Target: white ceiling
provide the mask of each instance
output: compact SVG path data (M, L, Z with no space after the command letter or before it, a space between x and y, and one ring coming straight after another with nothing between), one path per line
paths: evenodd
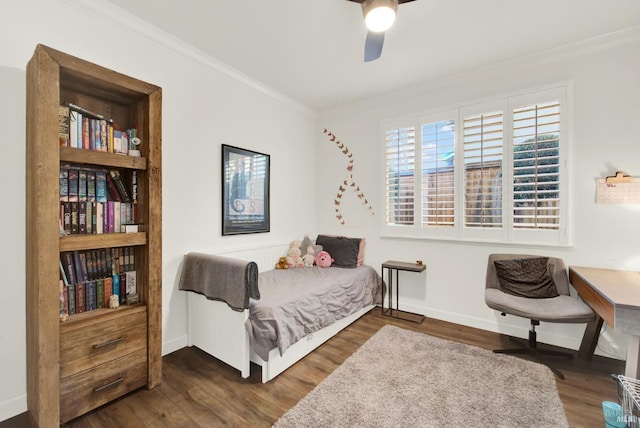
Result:
M247 75L317 111L348 103L377 94L413 85L520 56L601 35L640 24L640 0L421 0L399 6L396 24L387 32L382 57L375 62L363 63L363 49L366 32L359 4L342 0L108 0L114 4L164 30Z

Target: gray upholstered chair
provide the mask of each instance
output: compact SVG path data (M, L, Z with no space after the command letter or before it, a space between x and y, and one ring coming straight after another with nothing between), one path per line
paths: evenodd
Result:
M562 372L549 364L544 355L573 358L573 354L564 352L539 349L537 344L536 327L541 321L559 323L587 323L594 320L595 316L591 308L582 301L570 296L567 272L562 259L550 257L548 263L550 273L559 295L555 297L541 298L532 298L513 295L502 291L494 261L500 260L508 260L529 258L538 256L515 254L491 254L488 259L486 277L485 302L489 307L498 311L504 316L508 314L531 319L528 342L522 347L511 349L494 350L495 353L516 354L528 353L547 366L560 378L564 379ZM521 343L522 339L510 338Z

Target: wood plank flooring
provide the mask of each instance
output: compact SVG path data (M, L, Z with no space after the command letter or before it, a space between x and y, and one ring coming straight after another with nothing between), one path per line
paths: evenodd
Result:
M389 324L488 349L513 347L513 342L503 335L427 318L421 325L380 315L380 309L374 309L268 384L261 384L260 367L252 365L250 378L242 380L240 373L196 348L185 348L163 357L163 384L152 390L140 390L68 423L65 427L84 428L161 427L269 427L283 414L292 407L384 325ZM617 386L610 373L624 373L624 362L596 356L592 361L579 360L576 355L573 361L562 359L553 359L565 375L566 380L557 380L558 389L571 427L604 427L601 404L604 400L617 401ZM26 415L22 414L0 424L0 428L28 426Z

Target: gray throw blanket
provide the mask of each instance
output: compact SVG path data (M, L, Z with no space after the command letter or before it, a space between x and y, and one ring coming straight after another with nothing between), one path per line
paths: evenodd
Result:
M192 252L185 256L179 287L180 290L191 291L201 294L212 300L225 301L232 310L240 311L249 308L249 298L260 299L260 295L258 287L258 268L256 263L237 259Z

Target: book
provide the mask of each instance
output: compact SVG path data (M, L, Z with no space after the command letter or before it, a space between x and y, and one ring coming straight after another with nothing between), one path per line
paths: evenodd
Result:
M86 206L87 202L85 201L81 201L77 203L78 205L78 233L81 234L85 234L87 233L86 214Z
M76 131L77 137L76 144L75 148L82 149L83 147L83 115L79 112L77 112Z
M69 110L69 147L78 148L78 121L79 113L73 110Z
M78 201L86 201L87 199L87 171L83 169L78 169Z
M104 229L103 225L104 219L104 204L102 203L97 202L95 207L96 209L96 226L95 233L100 234L104 233Z
M108 201L107 204L107 215L105 216L107 220L106 222L107 226L105 229L105 233L114 233L114 201Z
M121 232L121 202L113 202L113 209L114 213L113 218L113 233L117 233Z
M75 315L76 313L76 287L74 283L70 283L67 289L68 309L69 315Z
M62 259L59 259L59 266L61 279L63 283L63 285L67 286L69 285L68 278L64 269Z
M119 276L120 281L119 286L120 291L119 298L119 303L122 305L126 304L126 296L127 284L126 282L127 278L126 273L122 272Z
M85 311L89 311L97 309L97 292L96 281L88 281L85 286L85 299L86 297L85 306Z
M61 203L62 209L62 222L63 230L69 234L71 233L71 203L69 202L63 202Z
M68 107L70 109L91 117L98 119L103 119L110 123L114 123L113 119L108 118L101 114L97 113L73 103L67 101L64 105Z
M109 172L114 184L117 191L120 197L119 201L124 202L131 202L131 198L128 191L123 179L119 171L117 170L110 170Z
M108 198L106 199L113 201L121 201L120 195L113 180L110 173L107 172L106 175L107 192Z
M75 201L77 202L69 202L70 206L70 229L72 234L78 234L79 230L79 221L78 217L79 213L79 209L78 206L79 202Z
M96 283L96 307L99 308L104 308L104 279L100 278L95 281Z
M61 167L59 173L59 193L60 201L69 201L69 167Z
M97 197L96 181L97 179L96 171L90 170L86 170L86 197L88 201L96 201Z
M97 202L107 202L107 182L106 171L95 171L95 198Z
M93 202L86 201L86 233L89 234L94 234L95 216L93 210L94 206Z
M85 312L85 283L83 282L78 282L80 283L76 283L75 290L75 294L76 300L75 298L76 308L76 313L81 313Z
M62 279L59 282L59 316L61 321L65 321L69 314L68 311L68 297L67 293L68 291L66 286L64 285Z
M69 168L67 177L68 181L67 194L69 202L78 202L79 182L79 172L77 168Z
M107 121L104 119L100 119L99 124L100 130L99 128L100 144L100 150L106 152L108 151L108 136Z
M69 146L69 106L59 106L58 123L58 130L59 142L60 146Z
M61 261L64 272L66 277L69 284L76 284L76 272L74 264L74 257L72 252L63 252L61 255Z
M110 297L113 293L113 278L110 276L108 276L103 279L104 297L103 307L108 308L109 306L109 301Z
M122 153L122 141L121 137L122 133L120 130L114 129L113 132L113 153L117 153L118 154Z
M86 149L90 149L90 118L85 116L83 116L82 121L82 144L81 148Z
M112 276L112 294L114 295L118 295L118 298L119 302L121 300L120 293L120 274L116 274Z
M134 204L138 202L138 171L136 170L132 170L131 173L130 184L131 182L131 200Z
M79 252L80 268L81 275L78 278L79 282L86 282L88 279L87 263L86 258L86 254L83 252Z
M90 250L84 253L86 258L87 272L87 279L90 281L95 280L97 277L96 266L96 259L95 252L94 250Z
M136 271L127 271L126 273L125 271L126 281L126 293L127 297L128 295L137 294L137 280L136 282L137 276Z

